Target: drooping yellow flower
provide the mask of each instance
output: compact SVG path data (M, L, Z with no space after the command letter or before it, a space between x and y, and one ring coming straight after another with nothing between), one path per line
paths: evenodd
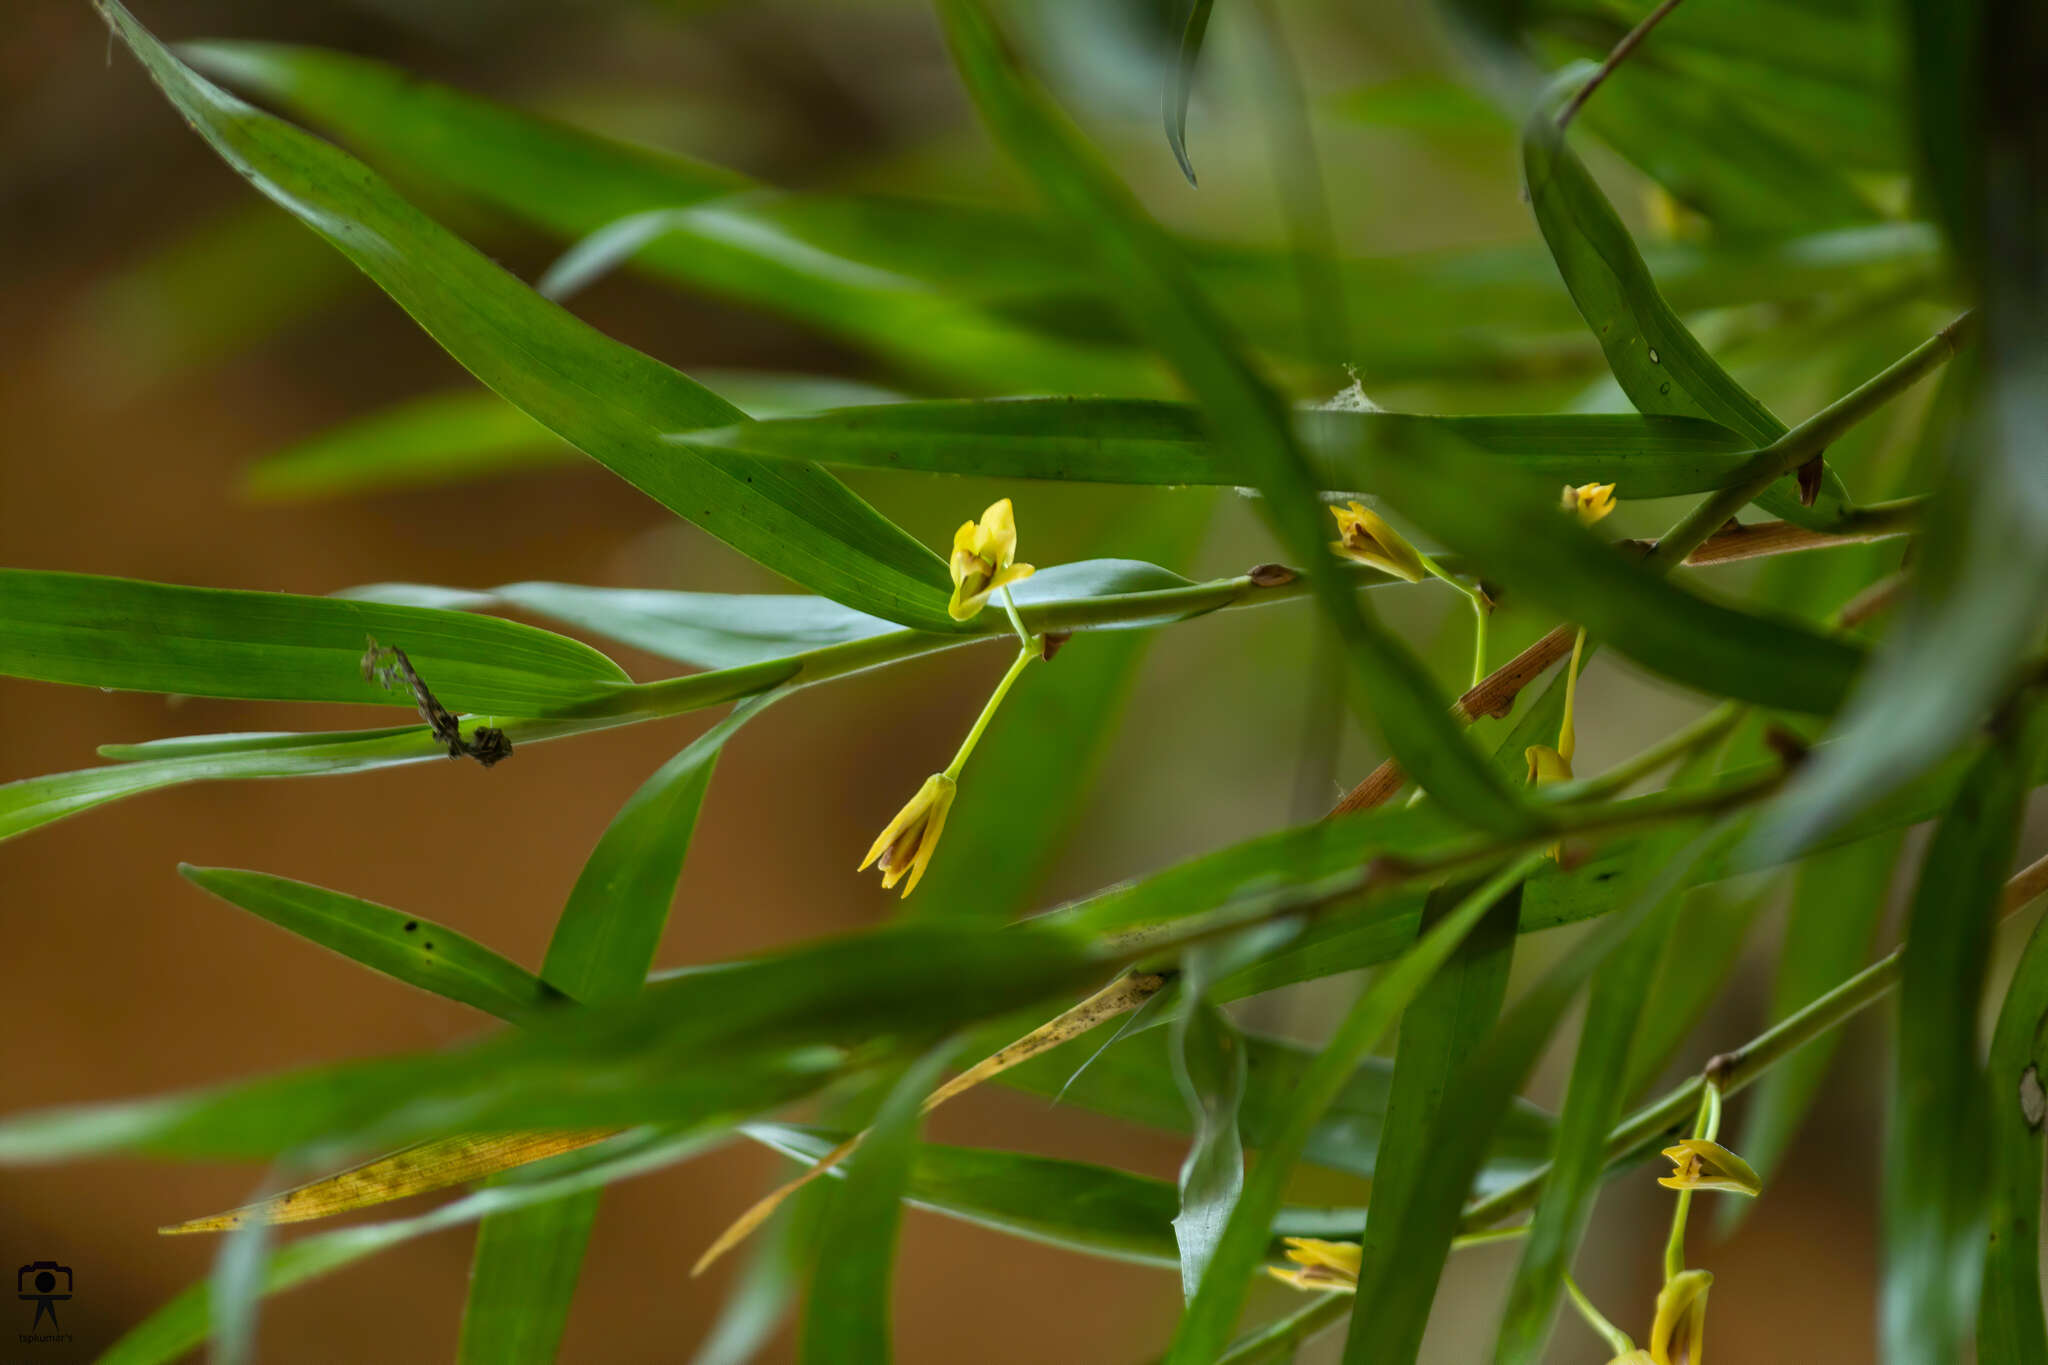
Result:
M1332 550L1345 557L1366 564L1409 582L1419 582L1426 572L1421 556L1409 542L1373 511L1354 501L1343 507L1329 508L1339 527L1339 540L1332 542Z
M902 894L906 898L917 886L933 855L958 789L954 779L942 773L929 777L909 803L905 805L875 841L860 866L860 871L879 862L885 891L908 875Z
M1674 1162L1676 1168L1671 1176L1660 1178L1658 1184L1677 1190L1715 1190L1755 1197L1762 1191L1760 1178L1752 1167L1735 1153L1715 1142L1687 1137L1661 1153Z
M1555 748L1536 744L1525 749L1525 759L1527 766L1529 784L1536 785L1571 781L1574 777L1571 760Z
M1589 483L1578 487L1566 486L1562 496L1562 505L1566 511L1574 512L1583 524L1592 525L1610 514L1615 507L1614 484Z
M1654 1365L1703 1365L1704 1341L1704 1322L1708 1290L1714 1280L1710 1272L1695 1269L1683 1271L1670 1279L1659 1293L1648 1353Z
M1011 499L1003 498L988 507L979 522L964 522L956 532L949 566L954 587L948 612L954 620L966 621L978 614L992 594L1009 584L1029 578L1035 571L1033 565L1016 563L1017 536Z
M1284 1239L1288 1247L1287 1258L1296 1264L1294 1268L1267 1266L1270 1275L1301 1290L1355 1292L1362 1253L1360 1244L1289 1237Z

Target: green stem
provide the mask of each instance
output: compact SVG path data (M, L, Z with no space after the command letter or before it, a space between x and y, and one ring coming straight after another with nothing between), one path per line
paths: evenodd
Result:
M1557 747L1558 755L1569 765L1575 752L1575 711L1576 689L1584 646L1587 638L1586 632L1582 627L1576 634L1566 677L1566 691L1560 724Z
M1443 568L1429 555L1417 550L1416 557L1428 573L1466 596L1473 609L1476 623L1472 681L1471 686L1477 687L1487 676L1486 660L1490 605L1484 593L1476 584L1468 585Z
M1563 1275L1563 1285L1573 1306L1593 1330L1605 1339L1616 1356L1624 1355L1636 1348L1633 1340L1603 1315L1584 1293L1570 1274Z
M1021 619L1009 584L1004 584L1000 591L1006 613L1022 645L1029 650L1032 644L1032 636Z
M1689 1188L1677 1192L1672 1223L1665 1254L1664 1277L1667 1284L1685 1270L1684 1243L1691 1199L1694 1192ZM1694 1138L1711 1142L1718 1133L1721 1107L1719 1086L1709 1081L1704 1085L1699 1112L1695 1125Z
M1773 482L1823 450L1865 418L1953 356L1975 331L1975 313L1966 312L1886 369L1758 451L1737 473L1735 480L1698 504L1660 540L1645 563L1665 571L1680 563Z
M994 690L944 773L946 778L957 781L968 759L1011 688L1027 666L1041 654L1028 638L1009 668Z

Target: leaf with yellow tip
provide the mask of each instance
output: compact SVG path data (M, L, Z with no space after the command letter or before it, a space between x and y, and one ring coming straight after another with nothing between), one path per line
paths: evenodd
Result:
M255 1223L273 1225L312 1221L474 1181L502 1171L592 1145L625 1131L618 1128L564 1132L455 1137L415 1145L282 1193L259 1203L159 1228L162 1235L231 1231Z

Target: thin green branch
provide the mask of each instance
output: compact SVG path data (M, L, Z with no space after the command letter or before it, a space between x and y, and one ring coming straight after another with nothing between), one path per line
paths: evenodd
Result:
M1666 0L1623 37L1610 52L1599 68L1558 114L1556 122L1560 129L1567 127L1589 98L1634 51L1678 4L1681 0Z

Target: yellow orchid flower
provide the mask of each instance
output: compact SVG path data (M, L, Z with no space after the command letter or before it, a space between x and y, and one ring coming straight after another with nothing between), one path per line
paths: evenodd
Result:
M1032 565L1015 562L1017 538L1012 501L1006 497L988 506L979 522L967 521L956 531L949 569L955 587L948 607L950 617L960 622L976 617L992 594L1008 585L1029 578L1036 571Z
M1528 782L1533 785L1572 781L1574 777L1571 760L1555 748L1536 744L1525 749L1525 759L1528 771Z
M1754 1169L1737 1154L1715 1142L1702 1139L1686 1138L1663 1150L1662 1154L1673 1161L1676 1168L1671 1176L1658 1179L1659 1185L1678 1190L1713 1190L1755 1197L1761 1193L1761 1181Z
M1301 1290L1355 1292L1363 1251L1358 1243L1335 1242L1309 1238L1288 1237L1283 1239L1288 1247L1287 1258L1296 1264L1294 1268L1268 1266L1268 1271L1272 1276Z
M1564 510L1576 513L1581 523L1589 526L1601 520L1612 512L1616 504L1614 496L1615 484L1588 483L1580 486L1566 486L1561 497Z
M1366 564L1411 583L1420 581L1426 571L1422 557L1411 544L1378 515L1354 500L1343 507L1329 508L1339 527L1339 539L1331 543L1334 551L1344 557Z
M902 894L906 898L916 887L931 860L957 792L955 778L943 773L931 775L876 840L860 865L860 871L879 861L885 891L908 875Z
M1686 1270L1671 1278L1659 1292L1648 1352L1653 1365L1703 1365L1704 1343L1704 1321L1708 1290L1714 1280L1712 1274L1703 1270Z

